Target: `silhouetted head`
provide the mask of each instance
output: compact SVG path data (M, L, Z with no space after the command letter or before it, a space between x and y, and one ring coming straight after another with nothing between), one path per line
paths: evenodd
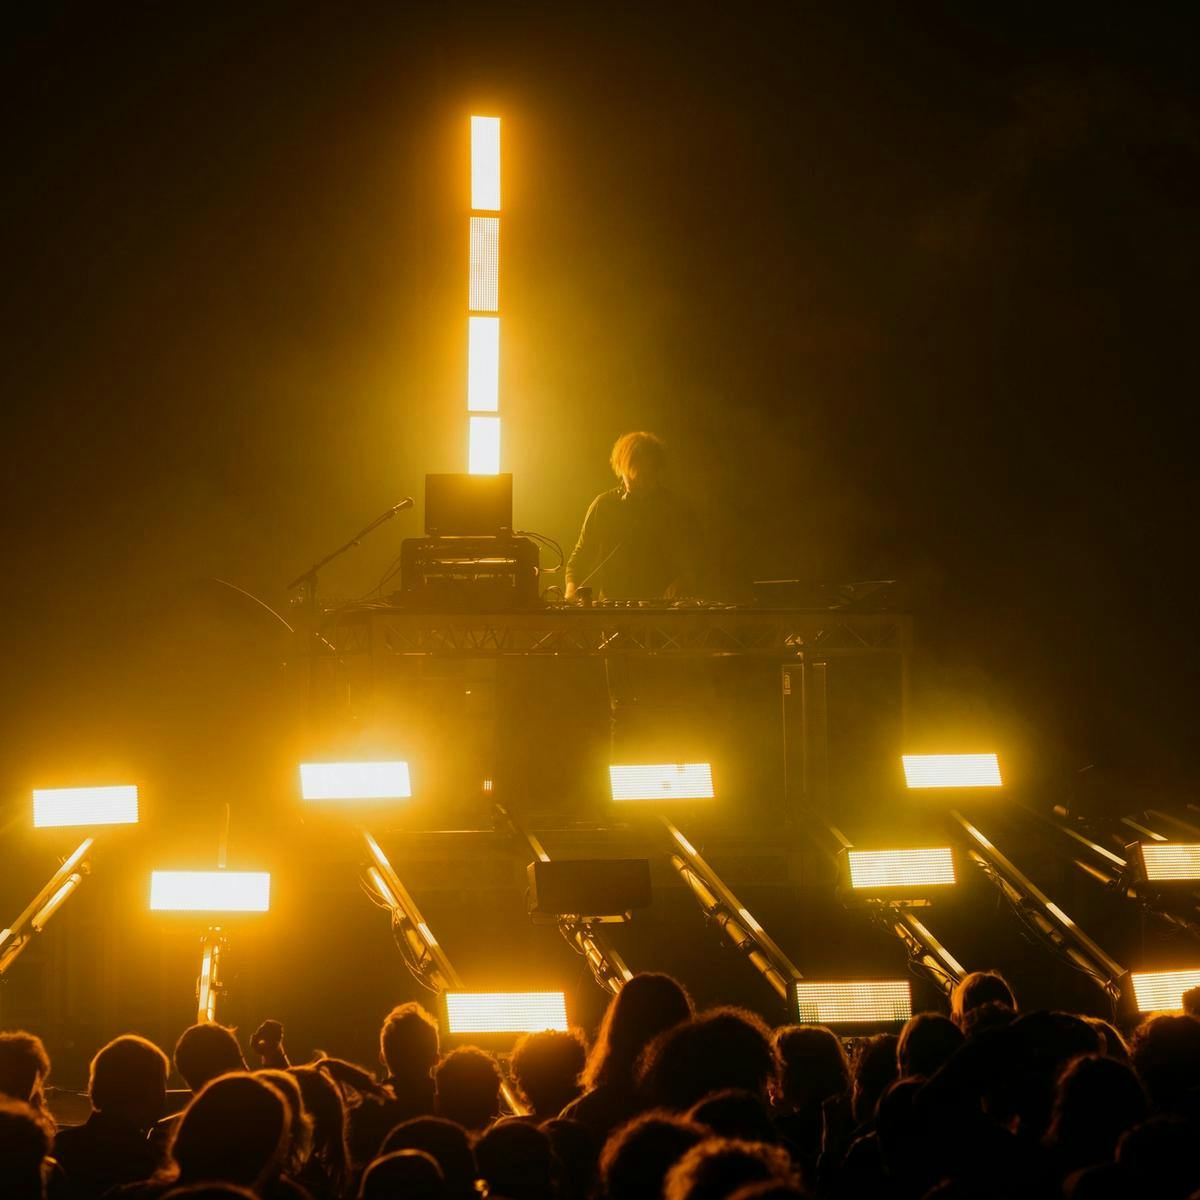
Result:
M244 1072L220 1076L204 1085L187 1106L175 1129L170 1153L179 1170L179 1181L185 1183L215 1180L234 1183L253 1188L279 1171L289 1142L291 1115L285 1095L272 1083Z
M895 1034L878 1034L864 1040L858 1047L854 1056L852 1072L851 1106L855 1122L861 1124L872 1119L879 1099L885 1090L898 1076L897 1052L898 1038Z
M215 1023L204 1023L194 1025L185 1030L176 1043L173 1056L176 1069L191 1091L197 1092L207 1083L221 1075L248 1069L234 1030Z
M469 1130L479 1130L489 1124L498 1114L501 1082L501 1075L494 1056L476 1047L462 1047L453 1051L440 1062L435 1070L436 1108L439 1115L456 1122Z
M514 1046L510 1061L514 1079L538 1120L546 1120L555 1116L581 1093L579 1078L585 1065L587 1052L582 1034L574 1030L570 1032L548 1030L523 1035Z
M0 1032L0 1096L27 1103L36 1109L41 1109L43 1084L50 1071L50 1059L40 1038L24 1031Z
M306 1111L299 1082L289 1070L269 1068L254 1072L255 1076L273 1084L285 1095L291 1115L288 1146L285 1156L285 1171L290 1174L297 1174L307 1161L312 1149L312 1133L313 1123Z
M1114 1059L1094 1054L1072 1059L1060 1074L1050 1124L1044 1139L1046 1145L1059 1153L1063 1173L1112 1160L1119 1139L1123 1133L1146 1118L1148 1106L1141 1084L1131 1067Z
M584 1072L583 1083L587 1088L601 1084L632 1085L635 1067L642 1052L659 1035L692 1017L691 1000L682 985L666 974L643 973L630 979L608 1005Z
M732 1193L726 1200L810 1200L810 1195L797 1183L790 1183L783 1181L770 1180L744 1185Z
M43 1194L42 1173L43 1162L50 1150L51 1139L49 1130L38 1114L27 1102L9 1099L0 1099L0 1169L5 1195L13 1200L40 1200Z
M385 1019L380 1032L380 1058L389 1075L403 1081L428 1080L440 1056L439 1032L436 1020L417 1002L409 1002L394 1007Z
M1186 990L1182 993L1181 1002L1183 1014L1195 1017L1200 1017L1200 985Z
M341 1092L325 1073L313 1066L289 1067L289 1072L299 1085L304 1109L312 1123L311 1147L313 1156L319 1163L335 1195L341 1193L348 1173L347 1123L346 1110Z
M436 1200L445 1200L449 1193L439 1165L431 1155L420 1150L406 1149L383 1154L372 1161L363 1174L358 1193L359 1200Z
M471 1200L475 1196L476 1162L469 1138L462 1127L452 1121L437 1117L420 1117L402 1123L391 1130L384 1140L380 1155L404 1149L420 1150L430 1155L438 1164L442 1172L451 1200Z
M1130 1197L1152 1197L1156 1200L1183 1200L1200 1188L1200 1156L1197 1152L1196 1129L1192 1122L1173 1117L1155 1117L1135 1127L1122 1136L1118 1144L1116 1157L1128 1180Z
M540 1128L549 1138L560 1169L558 1192L561 1200L588 1200L591 1193L591 1185L596 1172L601 1145L592 1130L580 1121L566 1118L555 1118L541 1123Z
M803 1112L817 1112L825 1101L831 1097L848 1091L850 1084L849 1062L841 1041L833 1031L822 1025L793 1025L777 1028L772 1037L778 1059L778 1074L773 1096L778 1105Z
M258 1200L256 1194L250 1190L233 1184L211 1183L203 1183L172 1188L161 1200Z
M954 986L951 996L951 1018L961 1026L965 1016L980 1005L993 1002L1002 1004L1015 1012L1017 1007L1012 989L1002 975L994 971L976 971L968 974Z
M961 1021L956 1022L962 1029L965 1039L969 1041L986 1033L1009 1026L1018 1018L1016 1012L1006 1004L994 1001L990 1001L979 1005L964 1014Z
M921 1076L929 1079L947 1061L963 1043L964 1036L959 1026L948 1018L935 1013L921 1013L910 1018L901 1031L897 1047L898 1068L900 1076Z
M1064 1067L1076 1056L1099 1054L1100 1036L1087 1022L1069 1013L1039 1011L1023 1015L1001 1032L1003 1051L1003 1075L994 1091L998 1106L1019 1117L1021 1133L1030 1140L1041 1140L1049 1124L1058 1079Z
M688 1119L711 1130L718 1137L754 1142L774 1143L779 1141L779 1135L772 1122L766 1105L760 1096L744 1091L728 1089L710 1094L691 1108L686 1115Z
M479 1176L486 1181L490 1195L504 1197L508 1200L552 1200L555 1194L555 1180L556 1166L551 1141L546 1133L524 1120L511 1118L497 1122L476 1140L475 1153Z
M165 1054L153 1043L137 1035L125 1035L112 1040L97 1053L90 1064L89 1081L89 1094L93 1107L99 1111L148 1130L163 1114L166 1103L166 1090L169 1062Z
M748 1184L766 1181L790 1181L794 1179L790 1158L781 1147L719 1138L708 1138L686 1152L667 1173L663 1193L664 1200L724 1200L735 1191Z
M600 1182L606 1200L661 1200L664 1181L669 1170L688 1151L711 1135L708 1130L682 1117L663 1111L653 1111L638 1117L624 1125L610 1136L601 1153L599 1167Z
M611 450L610 463L614 474L618 476L630 494L639 495L655 491L661 484L666 464L666 448L664 442L655 434L643 431L625 433L618 439Z
M940 1178L936 1164L931 1162L923 1123L918 1116L914 1101L926 1082L919 1077L896 1080L885 1089L876 1106L875 1129L880 1155L886 1174L903 1194L921 1195Z
M640 1080L644 1096L652 1105L683 1112L712 1092L735 1088L766 1098L768 1086L776 1075L776 1062L769 1029L757 1015L742 1009L723 1007L711 1010L661 1035L646 1052Z
M1193 1118L1200 1114L1200 1020L1186 1015L1160 1015L1145 1022L1134 1032L1131 1048L1131 1059L1155 1112Z
M1083 1019L1096 1031L1101 1043L1101 1053L1109 1057L1125 1063L1130 1063L1129 1046L1121 1032L1110 1022L1098 1017L1084 1015Z

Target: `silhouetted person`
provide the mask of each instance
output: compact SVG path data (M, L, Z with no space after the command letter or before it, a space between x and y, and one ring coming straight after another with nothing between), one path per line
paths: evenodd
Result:
M1017 1019L1017 1013L1006 1004L996 1001L989 1001L978 1005L967 1011L957 1023L968 1041L992 1030L1005 1028Z
M1051 1156L1051 1169L1059 1180L1081 1169L1113 1160L1119 1139L1126 1131L1147 1118L1148 1103L1140 1082L1131 1067L1114 1059L1099 1055L1085 1055L1072 1060L1060 1074L1050 1124L1043 1141Z
M24 1031L0 1032L0 1097L25 1102L44 1123L53 1131L53 1122L45 1105L43 1087L51 1067L50 1059L40 1038Z
M901 1031L897 1047L898 1075L930 1077L946 1062L963 1043L964 1036L960 1028L948 1018L935 1013L919 1013L910 1018Z
M549 1136L523 1119L509 1118L495 1123L476 1140L475 1151L479 1176L486 1182L489 1194L512 1200L554 1200L556 1166Z
M515 1044L510 1060L513 1078L537 1120L542 1121L558 1116L565 1107L578 1097L582 1089L579 1079L586 1062L587 1052L582 1033L547 1030L523 1035Z
M842 1042L829 1028L817 1025L795 1025L777 1028L772 1036L778 1062L776 1079L771 1089L775 1123L806 1170L814 1167L821 1148L825 1109L837 1108L849 1125L850 1066Z
M663 1200L724 1200L735 1191L747 1184L764 1181L793 1181L792 1164L786 1152L777 1146L718 1138L709 1138L687 1151L667 1173L663 1191Z
M471 1131L481 1130L497 1117L500 1106L501 1075L494 1056L475 1047L460 1047L442 1059L435 1071L435 1090L437 1113Z
M439 1031L437 1021L419 1004L410 1002L395 1007L384 1021L380 1035L380 1059L388 1074L384 1083L397 1099L396 1111L405 1110L399 1120L407 1120L416 1116L433 1114L434 1106L433 1071L440 1058Z
M692 1003L682 985L666 974L644 973L634 976L609 1003L582 1076L584 1094L566 1108L560 1115L583 1122L602 1140L612 1129L635 1115L639 1107L635 1077L635 1069L640 1055L657 1036L689 1019L692 1014Z
M1118 1142L1117 1161L1129 1184L1129 1197L1146 1197L1155 1200L1183 1200L1200 1188L1200 1155L1197 1151L1197 1132L1194 1123L1171 1117L1155 1117L1128 1131Z
M164 1053L150 1041L135 1035L124 1035L106 1044L92 1060L89 1073L89 1095L93 1110L85 1124L58 1131L53 1152L67 1178L71 1198L98 1198L112 1186L148 1179L159 1164L159 1155L146 1138L164 1112L169 1061Z
M809 1194L799 1184L773 1180L768 1180L742 1186L728 1196L726 1200L809 1200Z
M173 1133L168 1163L148 1183L127 1185L114 1193L117 1200L156 1200L176 1186L215 1181L237 1184L253 1190L264 1200L300 1200L308 1194L281 1177L283 1165L290 1138L291 1115L286 1097L273 1083L245 1072L217 1077L203 1086L183 1111Z
M877 1103L885 1090L898 1076L897 1049L899 1037L892 1034L878 1034L864 1040L859 1046L853 1059L851 1094L851 1108L855 1123L860 1129L872 1125Z
M1110 1022L1094 1016L1086 1015L1082 1018L1095 1030L1101 1040L1101 1053L1126 1064L1130 1063L1130 1054L1128 1044L1121 1032Z
M302 1172L296 1180L319 1200L335 1200L343 1195L349 1181L349 1154L347 1146L347 1115L341 1092L328 1077L313 1065L289 1068L299 1086L305 1111L312 1120L312 1151Z
M1182 993L1181 1002L1183 1013L1193 1017L1200 1017L1200 985L1186 990Z
M471 1200L475 1199L476 1162L469 1137L461 1125L441 1117L419 1117L399 1125L388 1134L381 1148L381 1155L404 1149L419 1150L429 1154L439 1165L451 1200Z
M277 1087L283 1094L288 1104L291 1116L289 1128L288 1145L284 1156L283 1169L288 1178L296 1179L302 1174L311 1153L313 1122L305 1110L302 1094L298 1080L289 1071L271 1068L257 1071L253 1074Z
M1131 1057L1132 1064L1142 1082L1154 1111L1159 1114L1180 1116L1195 1120L1200 1117L1200 1020L1186 1015L1164 1015L1151 1018L1136 1029L1132 1038Z
M767 1099L768 1089L776 1074L776 1060L769 1029L754 1013L730 1006L712 1009L658 1037L646 1053L639 1082L647 1105L683 1112L714 1091L737 1089Z
M662 1111L654 1111L635 1118L614 1132L603 1147L599 1163L599 1179L604 1200L661 1200L664 1181L669 1170L692 1148L711 1136L710 1131L680 1116Z
M194 1096L209 1081L230 1072L247 1071L248 1069L234 1030L214 1022L194 1024L181 1034L174 1047L173 1059L176 1070ZM179 1113L172 1113L161 1119L149 1137L161 1162L165 1161L169 1142L179 1118Z
M590 1129L579 1121L558 1117L541 1123L540 1128L549 1138L559 1169L556 1189L561 1200L590 1200L593 1181L596 1175L601 1144Z
M407 1149L388 1153L374 1160L364 1173L358 1191L358 1200L444 1200L449 1195L441 1169L433 1157L419 1150Z
M251 1048L259 1058L261 1067L265 1069L287 1069L290 1065L284 1044L284 1030L282 1024L276 1020L268 1019L262 1022L251 1037Z
M29 1103L20 1100L0 1098L0 1193L8 1200L44 1200L43 1165L50 1150L50 1133L46 1125Z
M775 1143L780 1141L780 1135L771 1120L767 1106L761 1096L735 1089L728 1089L710 1094L693 1106L686 1115L688 1119L711 1130L715 1136L743 1141Z
M162 1200L258 1200L254 1193L248 1189L236 1185L216 1183L201 1184L177 1187L165 1194Z
M1001 1003L1014 1012L1018 1009L1013 991L1002 975L995 971L976 971L968 974L954 986L951 996L951 1018L961 1026L965 1017L974 1009L985 1003Z

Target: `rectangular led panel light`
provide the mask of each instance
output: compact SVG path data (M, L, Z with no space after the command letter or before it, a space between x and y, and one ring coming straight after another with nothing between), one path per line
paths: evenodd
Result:
M830 981L824 982L800 980L795 982L795 995L797 1018L800 1023L823 1024L852 1023L897 1023L907 1021L912 1015L910 982L904 980L866 981Z
M511 1033L540 1032L546 1030L568 1031L564 992L486 993L449 993L445 995L449 1031L454 1034Z
M857 889L901 888L906 889L956 884L953 856L949 846L923 849L869 850L848 850L847 855L851 887Z
M139 821L137 786L132 785L47 789L34 789L33 794L33 823L35 827L53 827L133 824Z
M1200 985L1200 969L1151 972L1135 972L1130 975L1138 1012L1183 1011L1182 995L1186 991Z
M610 765L611 798L615 801L674 799L710 799L715 797L710 763L691 763L686 764L628 765Z
M469 421L469 439L468 470L470 474L498 474L500 470L500 418L488 416L470 416Z
M1001 787L1002 783L997 754L902 755L907 787L911 789L928 788L958 788Z
M150 908L155 911L224 912L266 912L269 908L270 874L266 872L215 871L152 871Z
M469 316L468 375L468 409L472 411L498 412L499 353L500 323L499 317Z
M469 284L468 309L473 312L497 312L498 306L499 249L500 222L498 217L485 217L471 216L470 221Z
M1151 882L1177 882L1200 881L1200 844L1190 843L1147 842L1139 844L1146 881Z
M364 762L310 763L300 765L302 799L309 801L340 801L396 799L409 798L412 794L408 762L402 761L362 761Z
M471 206L473 210L500 211L500 118L472 115L471 120Z

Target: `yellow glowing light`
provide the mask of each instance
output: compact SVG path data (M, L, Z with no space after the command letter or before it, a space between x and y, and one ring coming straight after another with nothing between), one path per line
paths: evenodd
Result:
M499 237L500 222L498 217L483 217L471 216L470 224L469 294L468 307L471 312L494 312L498 311Z
M911 789L926 788L955 788L1000 787L1002 783L997 754L902 755L907 787Z
M33 823L35 827L50 827L131 824L138 822L138 789L135 785L50 789L34 789L33 794Z
M1200 985L1200 969L1135 973L1130 974L1138 1012L1145 1012L1183 1011L1182 997L1184 992Z
M566 1031L568 1027L564 992L488 993L451 993L445 995L449 1030L455 1034L540 1032L546 1030Z
M409 764L403 761L366 761L362 762L319 763L300 764L302 798L307 801L399 799L412 797Z
M470 416L469 421L469 444L468 467L470 474L498 474L500 469L500 418L489 416Z
M494 412L498 410L500 321L499 317L469 316L468 381L468 409L472 411Z
M150 909L157 911L232 912L266 912L269 908L270 874L265 872L215 871L152 871Z
M473 210L500 211L500 117L471 116L471 206Z
M1141 843L1140 849L1147 882L1175 882L1200 880L1200 844L1190 843Z
M800 980L794 985L798 1022L818 1024L904 1022L912 1016L911 991L908 981L833 981L823 982Z
M714 797L711 765L707 763L630 765L610 765L611 798L615 801L673 799L710 799Z
M923 887L955 884L956 880L952 851L948 846L924 849L872 850L851 850L847 852L851 884L853 888Z

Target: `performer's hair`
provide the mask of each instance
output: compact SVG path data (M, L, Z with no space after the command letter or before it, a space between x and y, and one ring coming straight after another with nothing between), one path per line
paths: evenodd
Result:
M666 457L666 445L656 434L644 431L627 432L617 439L612 449L610 461L613 472L619 476L623 475L634 461L656 461L658 465L663 465Z

